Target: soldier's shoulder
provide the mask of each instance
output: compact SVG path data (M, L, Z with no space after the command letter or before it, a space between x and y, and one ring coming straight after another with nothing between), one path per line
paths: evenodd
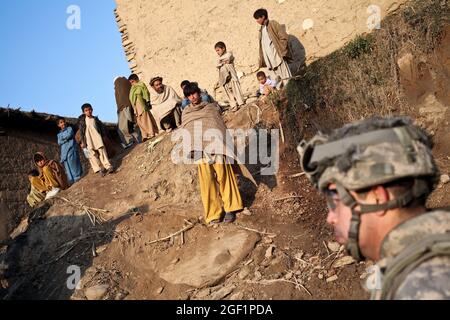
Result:
M399 287L395 295L395 300L433 300L450 299L450 256L437 256L422 263L407 275Z

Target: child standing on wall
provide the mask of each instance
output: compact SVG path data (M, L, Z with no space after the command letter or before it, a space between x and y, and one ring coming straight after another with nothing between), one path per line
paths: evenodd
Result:
M82 168L79 156L78 150L78 146L74 138L75 134L71 126L67 126L65 118L61 117L57 119L57 126L62 130L57 134L58 144L61 148L61 162L64 166L68 181L70 185L76 182L81 179L82 175Z
M244 105L244 100L240 85L239 79L236 72L234 65L234 57L232 53L227 51L226 46L224 42L219 42L215 44L215 50L219 57L219 59L216 67L218 68L219 72L219 85L223 87L229 99L231 111L238 111L240 106Z
M100 173L102 177L109 173L113 173L114 171L113 167L110 163L104 142L102 137L106 137L106 129L103 123L98 118L93 116L93 107L87 103L81 107L83 113L79 118L79 125L82 144L81 147L88 150L90 164L91 164L94 173Z

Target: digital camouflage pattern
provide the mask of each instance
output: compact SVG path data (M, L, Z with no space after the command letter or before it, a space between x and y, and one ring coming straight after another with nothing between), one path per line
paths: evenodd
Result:
M383 184L406 177L412 177L431 176L436 175L436 171L430 149L421 142L410 137L403 139L402 136L410 135L406 127L386 130L393 130L396 134L392 134L392 140L369 145L368 146L360 145L351 145L341 159L336 159L334 165L327 166L321 175L318 182L318 187L321 191L328 186L331 182L339 182L342 186L348 190L354 190L363 189L371 186ZM408 140L405 145L404 140Z
M396 300L407 300L412 299L416 300L443 299L450 299L450 256L448 253L450 249L448 242L446 248L447 254L438 255L424 261L412 270L407 273L403 281L395 288L393 288L395 292L389 292L388 296ZM383 272L392 260L413 244L423 242L429 237L435 235L450 235L450 211L435 211L420 215L406 221L395 228L387 235L382 244L381 251L381 259L377 264L382 272L381 281L383 286L386 285ZM376 299L381 299L381 291L379 291L371 298Z

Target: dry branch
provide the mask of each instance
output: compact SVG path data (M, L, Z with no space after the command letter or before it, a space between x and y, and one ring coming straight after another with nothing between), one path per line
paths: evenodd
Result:
M192 224L192 223L185 220L185 221L189 223L189 225L178 231L166 237L158 239L152 241L147 243L147 244L151 244L163 241L169 240L176 236L189 230L195 226L197 224Z
M299 198L304 198L301 196L287 196L289 197L285 197L273 200L276 202L290 199Z
M236 226L242 229L243 229L254 232L261 234L272 236L278 236L274 233L269 233L265 232L250 228L237 224L236 225Z
M274 283L281 282L289 283L295 285L296 289L300 290L301 292L300 288L301 288L308 293L309 296L313 296L312 295L309 290L297 281L293 281L285 279L273 279L271 280L262 280L258 281L246 280L247 283L257 284L266 285L270 285Z

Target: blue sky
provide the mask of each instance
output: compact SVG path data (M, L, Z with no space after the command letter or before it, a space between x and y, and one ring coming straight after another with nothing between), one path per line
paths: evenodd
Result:
M13 109L21 106L21 110L43 112L74 117L81 114L80 106L87 101L94 106L94 114L99 116L102 121L117 122L113 82L114 78L119 75L128 76L130 72L121 44L121 39L114 17L115 0L109 0L56 0L15 0L13 1L0 1L0 38L2 42L0 54L0 106L6 107L9 103ZM72 16L66 12L70 5L77 5L80 9L81 30L69 30L65 23Z

